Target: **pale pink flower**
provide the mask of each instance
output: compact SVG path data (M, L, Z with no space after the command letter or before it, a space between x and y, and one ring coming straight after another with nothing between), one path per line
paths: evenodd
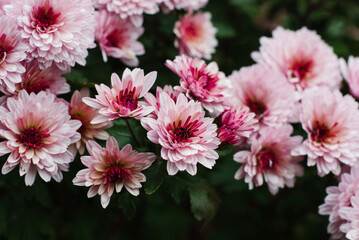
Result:
M276 128L266 127L261 129L259 138L254 138L251 143L251 150L237 152L234 156L235 161L243 164L235 174L235 179L238 180L244 178L245 182L249 184L249 189L253 189L253 186L262 186L264 181L267 183L269 190L272 194L276 194L280 188L289 187L294 187L295 177L303 175L303 168L298 163L303 157L295 157L291 156L291 150L300 144L302 140L302 136L290 136L294 129L289 125L284 125Z
M324 42L318 34L314 31L309 30L305 27L295 31L288 30L278 26L272 33L272 38L263 37L259 40L261 45L259 51L252 54L252 57L255 61L281 73L286 77L289 83L293 84L298 91L315 86L326 86L332 90L339 89L342 80L340 74L338 58L334 53L332 48Z
M243 105L249 107L250 110L256 114L256 118L258 119L261 126L270 126L275 127L275 126L287 123L289 119L293 114L295 107L295 103L294 90L292 86L286 82L286 79L280 74L276 72L268 70L260 65L255 65L248 67L242 67L239 71L235 71L228 77L232 83L232 96L229 100L235 105Z
M327 195L325 199L325 203L319 206L319 214L324 215L329 215L329 224L327 229L330 234L332 239L343 239L358 240L358 205L359 183L359 165L357 164L352 167L350 173L344 173L341 178L341 180L337 186L327 187L326 191Z
M68 70L70 66L74 66L76 62L81 65L85 65L88 53L87 49L95 47L94 40L95 25L94 14L94 8L90 0L59 0L55 1L45 0L26 0L22 1L13 1L8 5L3 6L8 16L17 16L18 27L21 31L21 35L27 42L27 50L29 58L38 60L42 69L45 69L54 64L62 70Z
M91 0L94 2L95 6L101 9L105 9L109 12L113 12L119 15L123 19L130 18L131 22L137 27L140 27L143 23L143 13L150 14L156 14L159 10L158 4L159 0Z
M90 93L88 88L84 88L80 90L82 91L77 91L77 90L73 93L69 107L69 113L72 119L76 119L81 121L81 127L77 130L81 135L81 140L77 141L72 147L75 147L75 151L71 149L74 154L77 149L82 156L85 150L85 145L87 141L96 138L102 140L106 140L110 135L104 130L113 126L112 122L106 122L95 124L91 124L91 121L95 118L99 116L98 110L91 107L84 103L82 100L85 97L89 97Z
M176 36L175 45L179 50L180 54L185 54L194 57L210 59L212 54L215 52L215 48L218 44L217 40L215 37L217 30L213 25L211 21L211 14L207 12L205 13L199 12L195 14L189 12L178 20L175 24L174 31Z
M145 100L145 105L148 106L152 106L156 109L147 116L155 119L157 119L158 110L159 111L161 106L160 105L159 97L162 92L164 92L168 94L171 98L172 100L176 102L178 96L181 92L177 90L175 90L169 85L165 85L163 89L161 87L157 87L156 92L156 96L149 92L145 94L144 98Z
M357 57L349 56L348 63L346 63L344 59L340 59L340 66L342 74L344 78L347 82L351 93L354 97L359 98L359 57Z
M203 7L207 4L208 0L161 0L161 3L165 10L166 11L171 11L175 9L181 10L183 9L187 11L196 10L197 10Z
M132 149L132 147L129 143L120 150L117 142L114 137L109 137L106 143L106 148L102 148L99 144L91 140L86 143L86 146L90 156L82 156L80 161L88 168L79 171L73 181L74 185L90 187L87 195L89 198L94 196L98 193L101 197L101 203L103 208L107 207L115 189L118 194L124 186L129 193L135 196L139 195L139 188L141 188L141 183L146 181L145 175L141 172L149 167L156 158L155 154L149 152L143 153L139 153Z
M218 130L218 137L222 143L237 144L243 139L249 138L253 132L257 131L259 127L258 121L255 117L255 113L251 112L248 107L240 106L232 107L228 110L226 110L221 114L220 119L221 124Z
M21 82L15 85L16 88L14 93L11 93L3 89L4 93L10 96L16 96L20 91L24 89L30 94L31 92L38 93L41 91L48 91L56 95L63 94L70 92L70 85L66 83L66 79L61 76L64 72L56 67L54 65L44 70L40 69L39 63L35 60L31 61L24 61L23 64L26 70L21 76Z
M63 102L58 100L55 95L42 91L38 94L32 93L30 95L23 89L19 94L17 99L11 98L7 98L7 108L0 107L0 134L5 140L0 143L0 155L11 153L2 168L2 174L6 174L19 165L20 176L25 175L25 185L33 185L37 172L43 180L47 182L52 178L58 182L62 180L62 171L67 171L69 167L69 163L73 161L74 157L68 150L68 146L80 139L80 134L75 131L81 126L81 122L77 120L71 120L68 111L68 106Z
M205 117L205 112L199 102L189 101L182 92L177 98L176 102L166 93L164 92L159 95L160 108L157 119L147 117L141 119L142 126L148 131L147 136L151 142L161 145L161 157L167 161L167 170L169 175L175 175L179 170L182 171L186 170L190 175L195 175L197 171L197 162L210 169L214 166L216 160L219 156L215 150L220 143L216 133L217 127L213 122L212 118Z
M177 56L174 61L167 60L165 65L180 77L180 86L173 87L174 89L185 93L188 98L193 98L201 102L204 108L215 115L217 115L229 107L227 99L230 95L229 91L231 83L226 77L224 73L219 71L217 63L213 62L207 65L206 62L197 58L191 58L184 55L180 56Z
M25 69L21 62L23 60L26 58L26 45L23 43L20 32L13 28L16 24L15 19L7 16L0 16L0 86L5 89L11 93L15 91L15 84L21 82L21 74L25 72Z
M142 55L145 53L144 46L136 40L143 34L144 30L143 27L136 27L131 24L128 19L123 19L119 16L113 13L109 13L103 10L99 12L95 12L96 25L95 38L97 42L98 42L102 52L103 60L107 63L107 56L111 56L115 58L118 58L122 61L127 65L132 66L137 66L139 62L136 56L138 55Z
M300 115L300 121L304 130L308 133L308 138L304 141L302 145L297 147L292 153L296 155L308 155L308 166L312 166L317 165L318 175L323 176L332 171L337 176L341 170L340 162L352 166L357 160L359 156L359 116L358 103L354 100L352 96L348 95L343 96L338 90L334 92L326 88L321 88L315 88L305 91L302 99Z
M121 118L133 117L138 120L155 110L155 108L151 106L145 106L144 102L139 101L149 90L155 82L157 75L155 71L151 72L145 76L142 69L137 68L132 71L127 69L123 72L122 81L117 74L113 73L111 77L112 89L103 84L99 85L95 85L98 94L95 99L87 97L83 98L83 101L88 105L99 110L100 115L94 118L91 122L92 124L96 124Z
M3 6L9 4L10 2L10 0L1 0L0 3L0 16L3 15L5 15L5 11L3 10Z

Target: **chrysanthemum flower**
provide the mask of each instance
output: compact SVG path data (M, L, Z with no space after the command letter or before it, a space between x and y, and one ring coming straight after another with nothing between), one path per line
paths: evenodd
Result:
M156 119L157 119L157 115L159 110L160 110L160 104L159 97L162 92L164 92L168 94L171 97L172 101L173 99L176 103L178 95L182 92L175 90L169 85L165 85L163 89L161 87L157 87L156 92L156 96L149 92L144 96L145 101L145 105L156 107L154 108L156 109L147 116Z
M338 186L327 187L326 191L327 195L325 199L325 203L319 206L319 214L324 215L329 215L329 224L327 229L329 234L331 234L332 239L343 239L358 240L358 213L359 207L358 203L359 185L359 165L352 166L350 173L344 173L342 176Z
M21 36L27 41L27 47L28 57L39 61L41 68L45 69L54 64L62 70L68 70L70 66L74 66L76 62L81 65L85 65L85 59L88 54L87 49L95 47L94 40L95 23L94 18L94 8L90 0L60 0L56 1L44 0L25 0L23 1L13 1L8 5L3 6L7 15L17 17L18 26L21 32Z
M156 158L155 154L149 152L145 153L139 153L133 150L130 144L128 144L120 150L117 142L114 137L109 137L106 143L106 148L102 148L99 144L91 140L86 143L86 146L90 156L82 156L80 161L88 168L79 171L73 181L74 185L91 187L88 192L88 198L93 197L98 193L101 197L101 203L103 208L107 207L115 189L118 194L124 186L128 191L130 193L135 196L139 195L139 188L141 188L141 182L146 182L146 177L141 171L148 168Z
M252 58L257 62L281 73L287 78L288 82L294 85L298 91L315 86L326 86L332 90L339 89L341 81L338 59L334 53L332 48L326 44L316 32L309 30L305 27L295 31L288 30L278 26L272 33L272 38L264 37L260 38L260 51L252 54Z
M331 171L337 176L340 172L341 168L340 163L343 163L352 166L357 160L359 156L359 116L358 103L349 95L343 96L338 90L333 92L326 88L314 88L304 92L300 114L300 121L304 130L308 133L308 137L303 144L294 150L292 154L301 155L308 155L308 166L312 166L317 165L318 175L323 176Z
M15 91L15 84L21 82L21 74L25 72L25 68L20 62L26 58L26 46L23 42L21 37L21 33L12 27L16 25L16 21L12 18L7 16L0 16L0 86L5 89L11 93Z
M261 125L271 126L274 127L288 122L289 119L293 114L295 104L294 91L293 87L287 83L285 78L281 75L273 71L271 71L259 65L255 65L248 67L243 67L238 71L234 71L231 76L227 77L231 80L233 86L232 89L232 96L230 99L233 105L242 105L247 106L250 110L256 114L256 117Z
M160 1L165 10L167 11L171 11L175 9L181 10L183 9L187 11L196 10L197 10L203 7L207 4L208 0L162 0Z
M40 69L38 62L35 60L31 61L24 61L23 64L26 70L21 76L21 82L15 85L16 89L14 93L10 93L5 89L1 90L6 94L10 96L17 95L21 90L25 89L29 94L33 92L37 94L41 91L48 91L56 95L63 94L70 92L70 85L66 83L66 79L61 76L64 72L56 67L57 66L52 66L44 70Z
M180 77L180 85L173 88L185 93L188 98L193 98L201 102L204 108L215 115L217 115L225 110L229 106L227 99L229 96L229 91L231 83L226 77L223 72L219 71L217 63L213 62L207 65L204 61L197 58L191 58L184 55L180 56L177 56L174 61L167 60L165 65Z
M289 125L284 125L276 128L268 127L260 129L260 136L258 139L254 138L251 143L251 150L237 152L234 156L235 161L243 164L235 174L235 179L238 180L244 178L245 182L249 184L249 189L253 189L253 186L261 186L265 180L271 193L276 194L280 188L284 188L286 186L293 187L296 176L301 176L303 172L303 168L298 163L303 157L295 157L291 156L291 150L300 144L302 140L301 136L290 137L294 129Z
M218 43L215 37L217 30L213 25L211 21L211 14L207 12L205 13L199 12L195 14L189 12L175 23L174 32L176 36L175 45L178 49L179 47L180 54L185 54L194 57L210 59L212 54L215 52L215 48Z
M344 78L347 82L349 86L351 94L358 99L359 97L359 57L356 57L350 56L348 60L348 63L346 64L344 59L340 59L340 65L342 74Z
M129 18L133 24L137 27L141 26L143 22L143 13L150 14L156 14L159 10L158 4L159 0L93 0L95 6L101 9L105 9L109 12L113 12L119 15L122 19Z
M214 119L205 117L205 112L199 102L189 101L182 92L178 97L176 102L166 93L164 92L159 95L160 108L157 119L147 117L141 119L142 126L148 131L147 135L150 141L162 145L161 153L161 157L167 161L167 170L169 175L175 175L179 170L182 171L186 170L190 175L195 175L197 171L197 162L210 169L214 166L216 160L219 156L215 149L219 146L220 142L216 135L217 126L212 123Z
M229 110L225 110L220 117L221 126L218 130L218 136L221 142L224 143L235 144L239 143L241 139L249 138L252 133L258 130L259 127L257 118L255 120L255 113L251 112L248 107L239 106L235 107L233 105Z
M75 158L68 150L68 146L80 139L80 134L75 131L81 126L81 122L77 120L70 120L70 116L68 113L68 106L63 102L58 100L55 95L42 91L38 94L32 93L30 95L23 89L19 94L17 99L12 98L8 98L7 103L7 108L0 107L0 134L5 140L0 143L0 155L11 153L2 168L2 173L6 174L12 170L18 165L21 176L25 175L25 185L32 185L38 172L43 180L47 182L52 178L58 181L62 180L62 171L67 171L70 163Z
M131 24L128 19L123 19L119 16L113 13L109 13L104 10L99 12L95 12L96 25L95 38L98 42L100 47L102 51L103 60L107 63L107 56L111 56L115 58L118 58L126 64L130 66L137 66L139 62L136 56L139 55L143 55L145 52L143 45L137 41L138 37L143 34L144 29L141 27L136 27Z
M10 0L1 0L0 3L0 16L5 15L5 11L3 10L3 6L9 4L10 2Z
M138 100L146 94L155 82L157 75L155 71L151 72L145 76L142 69L137 68L132 71L128 69L125 69L121 80L117 74L113 73L111 77L112 89L103 84L99 85L95 85L97 91L99 95L96 95L96 100L88 97L83 98L83 101L88 105L99 110L100 115L94 118L91 122L92 124L96 124L121 118L133 117L138 120L155 110L155 108L151 106L147 106L141 101Z
M74 145L70 145L76 148L76 150L72 152L74 153L77 149L82 156L85 150L85 145L87 141L96 138L102 140L106 140L110 135L104 130L113 126L112 122L106 122L95 124L91 124L91 121L95 118L99 116L98 110L91 107L86 104L82 101L83 97L89 97L90 93L88 88L84 88L80 90L82 91L77 91L77 90L73 93L69 107L69 113L72 119L76 119L81 121L81 127L77 130L81 135L81 140L77 141Z

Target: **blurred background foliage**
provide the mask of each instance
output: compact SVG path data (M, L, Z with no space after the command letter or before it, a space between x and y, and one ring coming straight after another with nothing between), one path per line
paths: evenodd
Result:
M234 149L220 150L220 158L212 171L199 166L198 175L192 177L185 173L181 173L173 177L166 176L165 162L158 161L145 172L147 179L139 197L132 197L126 191L113 195L109 207L103 210L98 196L88 200L86 188L72 186L72 180L80 169L84 168L77 156L61 183L51 182L46 184L38 177L33 187L26 187L23 179L16 170L0 178L0 239L186 239L238 239L249 240L256 239L317 240L330 238L326 232L328 216L318 216L318 207L324 200L326 186L338 184L333 174L322 178L317 176L315 168L307 168L303 177L298 178L294 189L282 189L276 196L272 196L265 186L250 191L244 181L234 181L234 174L239 166L233 159ZM211 12L214 25L218 28L219 45L213 59L227 75L243 66L252 64L250 53L258 49L260 36L271 36L271 32L278 24L294 30L304 26L317 31L327 43L331 45L338 56L346 58L350 55L359 56L359 4L357 0L209 0L208 5L202 10ZM178 78L164 66L165 59L173 59L178 54L173 45L174 37L172 30L175 22L183 12L174 12L169 14L146 15L144 24L145 32L140 40L145 45L146 54L140 57L140 67L147 73L154 70L158 71L158 78L155 85L162 86L166 84L178 85ZM113 71L121 75L125 67L119 60L111 59L105 65L98 48L90 50L87 67L76 66L66 77L74 90L86 86L93 87L95 83L110 84L110 76ZM109 131L119 142L120 147L133 142L123 120L116 120L113 128ZM159 151L159 147L151 144L145 137L146 132L137 121L130 121L140 141L141 147L135 148L139 151ZM72 95L68 94L63 97L68 100Z

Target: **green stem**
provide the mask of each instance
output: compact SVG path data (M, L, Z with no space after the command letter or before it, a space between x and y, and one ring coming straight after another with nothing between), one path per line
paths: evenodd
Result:
M134 141L138 148L139 146L140 148L140 145L135 135L128 119L129 118L124 118L124 119L129 130Z

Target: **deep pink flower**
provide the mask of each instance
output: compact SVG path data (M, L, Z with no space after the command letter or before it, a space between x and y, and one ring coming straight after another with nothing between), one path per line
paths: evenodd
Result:
M293 114L295 105L294 90L292 86L286 82L286 79L281 75L273 71L268 70L260 65L254 65L249 67L243 67L238 71L234 71L231 76L227 77L232 81L232 96L229 100L235 105L243 105L249 107L250 110L256 114L256 117L261 125L263 125L275 127L275 126L287 123L289 119Z
M190 101L181 93L177 98L176 102L166 93L164 92L159 95L160 108L157 119L147 117L141 119L142 126L148 131L147 136L151 142L162 145L161 153L161 157L167 161L167 170L169 175L174 175L179 171L186 171L192 175L195 175L197 171L197 162L210 169L214 166L216 160L219 156L215 149L219 146L220 142L216 135L217 126L211 122L213 122L212 118L205 117L205 112L199 102Z
M347 82L349 86L351 94L358 99L359 97L359 57L356 57L350 56L347 65L344 59L340 59L340 65L342 74L344 78Z
M359 185L359 165L357 164L352 167L350 173L344 173L341 178L341 180L337 186L327 187L326 191L327 195L325 199L325 203L319 206L319 214L324 215L329 215L328 233L330 233L332 239L343 239L358 240L358 211L359 207L358 203Z
M58 100L55 95L42 91L38 94L32 93L30 95L23 89L19 94L17 99L11 98L7 98L7 108L0 107L0 134L5 140L0 143L0 155L11 153L2 168L2 173L6 174L19 165L20 176L25 175L25 185L33 185L37 173L39 173L40 177L47 182L52 178L58 181L62 181L62 171L67 171L70 163L75 157L68 151L68 146L80 139L80 134L75 131L81 126L81 122L77 120L70 120L70 116L68 113L68 106L63 102Z
M244 178L245 182L249 184L249 189L253 189L253 186L261 186L265 180L271 193L276 194L280 188L284 188L285 186L292 187L294 186L295 177L303 175L303 168L298 163L303 157L295 157L291 156L291 150L300 144L302 140L301 136L290 137L294 129L289 125L284 125L276 128L269 127L261 128L259 139L253 138L250 151L243 151L237 152L234 156L235 161L243 164L235 174L235 179L238 180Z
M145 101L146 101L144 105L156 107L154 108L156 109L147 116L156 119L157 119L157 115L159 110L160 110L160 104L159 97L162 92L164 92L168 94L171 97L172 101L173 99L176 103L178 95L182 92L175 90L169 85L165 85L163 89L161 87L157 87L156 92L156 96L149 92L144 96Z
M334 53L332 48L326 44L316 32L309 30L305 27L295 31L288 30L278 26L272 33L272 38L263 37L259 40L261 45L259 51L252 54L252 57L255 61L281 73L287 78L288 82L294 85L298 91L315 86L326 86L332 90L339 89L341 81L338 59Z
M70 145L76 149L71 149L74 153L78 150L81 155L83 155L85 150L85 145L87 141L96 138L102 140L106 140L110 135L104 130L113 126L112 122L106 122L95 124L91 124L91 121L95 118L99 116L98 110L91 107L84 103L82 100L85 97L89 97L90 93L88 88L84 88L80 90L82 91L77 91L77 90L73 93L69 107L69 113L72 119L76 119L81 121L81 127L77 130L81 135L81 140L77 141L74 145Z
M167 11L171 11L175 9L181 10L183 9L187 11L196 10L197 10L203 7L207 4L208 0L162 0L160 1L165 10Z
M231 109L225 111L220 115L221 126L218 130L218 136L221 142L224 143L235 144L239 143L242 139L249 138L252 133L258 130L259 127L257 118L255 120L255 113L251 112L248 107L239 106L235 107L231 107Z
M95 117L91 122L92 124L96 124L121 118L132 117L138 120L155 110L155 108L151 106L147 106L141 101L138 100L146 94L155 82L157 75L155 71L151 72L145 76L142 69L137 68L132 71L128 69L125 69L121 80L117 74L113 73L111 77L112 89L103 84L99 85L95 85L97 91L99 95L96 95L96 100L88 97L83 98L83 101L88 105L96 109L99 109L100 116Z
M317 165L318 175L323 176L331 171L337 176L341 170L340 162L352 166L357 160L359 156L359 118L358 103L349 95L343 96L338 90L334 92L326 88L321 88L315 88L305 91L303 97L301 105L300 119L303 129L307 132L308 137L303 144L294 150L292 154L299 155L308 155L308 166Z
M64 72L56 67L57 66L52 66L44 70L40 69L38 62L35 60L31 61L24 61L23 64L26 70L21 76L21 82L15 85L16 88L14 93L11 93L3 89L4 93L10 96L16 96L20 91L24 89L30 94L31 92L38 93L41 91L48 91L56 95L63 94L70 92L70 85L66 83L66 79L61 76Z
M199 12L195 14L189 12L178 20L175 24L174 31L176 36L175 45L178 49L179 47L180 54L185 54L194 57L210 59L212 54L215 52L215 48L218 44L218 43L215 37L217 30L213 25L211 21L211 14L207 12L205 13Z
M146 177L141 171L148 168L156 158L155 154L149 152L145 153L139 153L133 150L131 145L129 143L120 150L117 142L114 137L109 137L106 143L106 148L102 148L99 144L91 140L86 143L86 146L90 156L82 156L80 161L88 168L79 171L73 181L74 185L91 187L88 192L88 198L93 197L98 193L101 197L101 203L103 208L107 207L115 189L118 194L124 186L128 191L130 193L135 196L139 195L139 188L141 188L141 182L146 182Z
M150 14L156 14L159 10L158 4L159 0L93 0L95 6L101 9L105 9L109 12L113 12L119 15L122 19L129 18L133 24L137 27L141 26L143 23L143 13Z
M23 42L21 37L21 33L12 27L16 25L16 21L12 18L7 16L0 16L0 84L2 89L6 89L6 91L13 93L15 90L15 84L21 82L21 74L25 72L25 68L20 62L26 58L26 46Z
M137 66L139 62L136 56L139 55L143 55L145 52L143 45L136 40L143 34L143 27L136 27L131 24L128 19L123 19L119 16L113 13L109 13L104 10L99 12L95 12L96 25L95 38L99 45L102 51L102 55L105 62L107 62L107 56L111 56L119 59L129 66Z
M59 0L55 1L45 0L25 0L23 1L13 1L8 5L3 6L7 15L17 17L18 26L21 31L21 36L27 41L27 51L30 59L37 59L42 69L46 69L53 64L65 71L76 64L85 65L85 59L88 54L87 49L95 47L94 40L95 23L94 18L94 8L90 0Z
M206 62L197 58L191 58L184 55L181 56L177 56L174 61L167 60L165 65L180 77L180 86L173 87L174 89L185 93L188 98L193 98L201 102L204 108L215 115L217 115L225 110L229 106L227 99L229 96L229 91L231 83L226 77L223 72L219 71L217 63L213 62L207 65Z

